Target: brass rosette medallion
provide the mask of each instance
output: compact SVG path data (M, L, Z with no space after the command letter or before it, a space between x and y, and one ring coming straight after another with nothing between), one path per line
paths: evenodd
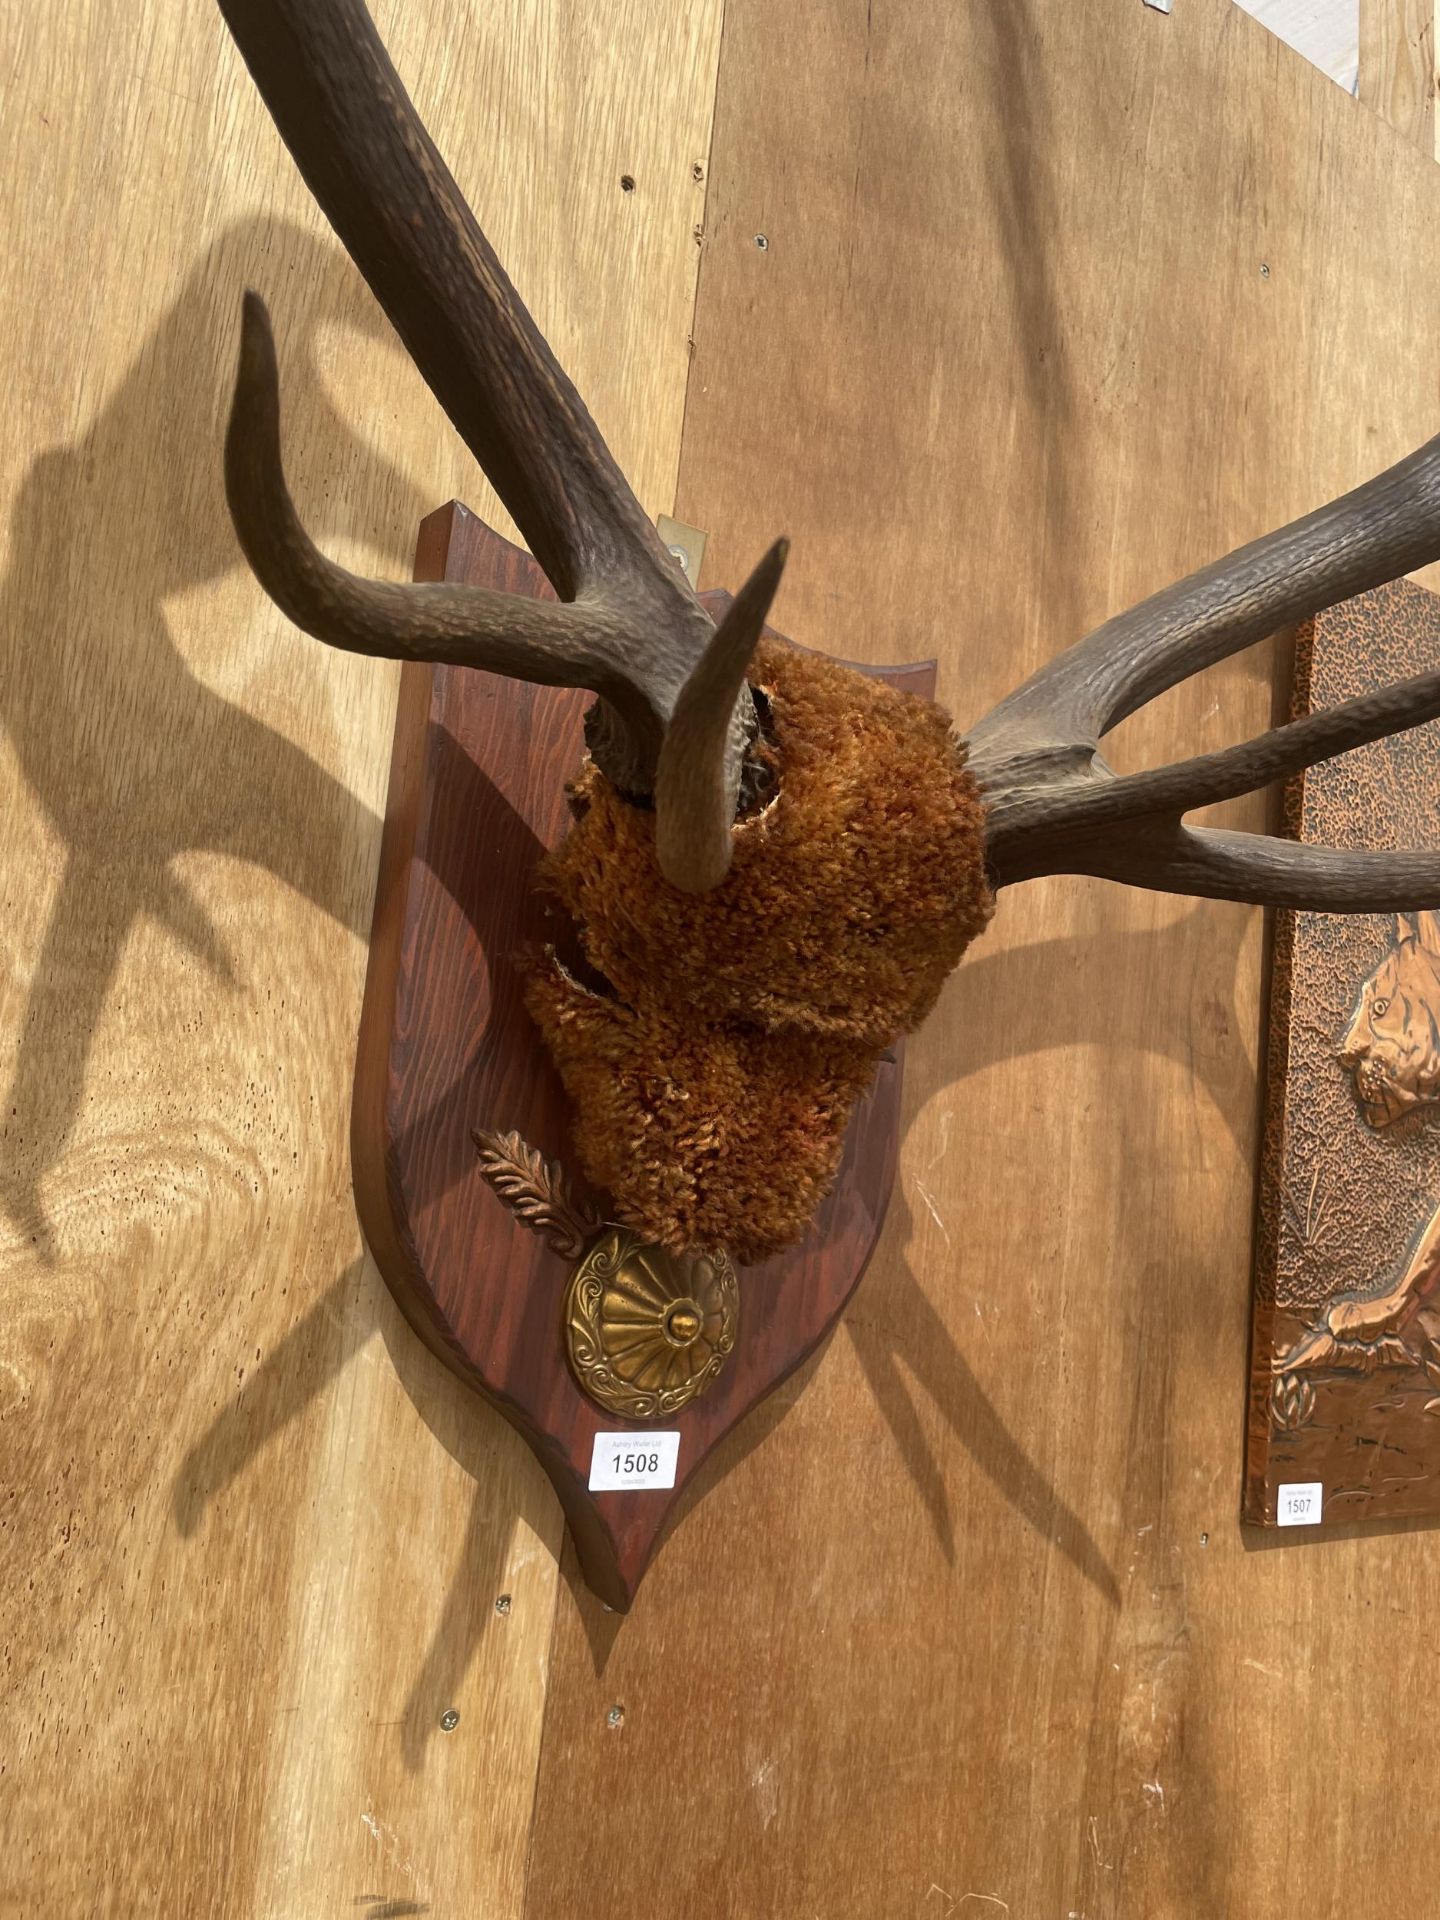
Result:
M596 1240L576 1269L566 1294L565 1329L570 1364L583 1391L604 1409L632 1421L668 1418L706 1390L719 1373L734 1345L738 1313L738 1283L734 1265L724 1253L676 1256L627 1229L611 1227Z

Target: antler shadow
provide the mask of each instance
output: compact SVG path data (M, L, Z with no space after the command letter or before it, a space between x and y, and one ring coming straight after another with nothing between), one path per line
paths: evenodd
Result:
M305 751L204 685L174 643L165 602L243 565L224 504L220 469L221 411L233 355L236 292L247 271L285 282L294 297L292 341L309 354L322 327L336 321L378 333L382 324L340 249L301 230L257 219L230 227L197 262L183 290L91 427L72 443L40 453L20 486L11 512L9 569L0 587L3 720L31 790L64 849L64 868L26 1007L0 1151L0 1208L47 1260L55 1250L41 1189L62 1158L82 1100L94 1030L119 973L128 935L143 915L157 920L225 986L236 979L221 933L187 885L180 863L188 853L221 853L269 870L363 938L354 891L334 850L375 832L375 815ZM393 567L409 572L411 531L424 507L399 471L357 441L327 404L319 377L305 383L307 441L331 449L328 464L338 471L362 458L398 502ZM326 530L344 530L333 509Z
M1040 1537L1051 1540L1110 1605L1119 1606L1120 1592L1113 1572L1084 1523L1035 1464L1008 1427L903 1254L898 1252L879 1275L874 1273L844 1320L855 1352L928 1513L936 1539L948 1563L955 1564L955 1539L950 1493L903 1374L907 1373L922 1386L973 1460ZM908 1244L909 1217L902 1195L896 1193L886 1231L892 1243Z
M1237 1045L1197 1044L1196 1024L1167 1021L1163 994L1100 1002L1088 992L1064 993L1069 964L1082 950L1106 977L1177 982L1174 957L1199 918L1215 932L1218 977L1232 983L1252 917L1246 909L1198 905L1164 928L1050 939L964 963L953 979L929 1037L908 1050L906 1102L913 1123L937 1096L991 1065L1037 1052L1091 1043L1104 1050L1111 1087L1127 1054L1150 1052L1172 1057L1203 1084L1241 1152L1250 1146L1241 1103L1254 1097L1250 1068ZM1026 1522L1057 1545L1108 1602L1119 1605L1117 1580L1087 1528L1030 1460L986 1393L983 1367L965 1357L932 1297L949 1279L941 1263L927 1263L928 1288L921 1285L903 1249L910 1244L908 1201L897 1190L880 1253L845 1323L947 1560L954 1557L954 1526L945 1476L912 1399L905 1375L922 1385L953 1432ZM1006 1008L1020 1010L1005 1025L984 1018L995 984L1003 976ZM1232 1006L1199 1010L1201 1024L1238 1026ZM1188 980L1177 989L1188 1000Z
M379 1332L408 1396L432 1433L469 1477L478 1481L497 1441L514 1455L515 1470L506 1477L520 1489L519 1505L497 1514L482 1485L474 1494L459 1557L459 1570L449 1586L429 1647L415 1673L400 1722L402 1754L409 1772L420 1771L441 1714L459 1695L485 1633L498 1619L493 1603L510 1557L516 1526L526 1524L541 1537L560 1532L542 1473L502 1426L491 1425L472 1397L409 1331L372 1266L362 1258L339 1275L249 1377L244 1397L231 1401L187 1453L171 1487L172 1510L178 1532L190 1539L225 1492L353 1363Z

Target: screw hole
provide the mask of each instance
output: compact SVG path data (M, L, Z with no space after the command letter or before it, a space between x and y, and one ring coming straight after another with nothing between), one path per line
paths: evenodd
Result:
M1262 263L1260 269L1260 275L1262 279L1269 279L1271 276L1271 270L1268 263Z
M451 1708L441 1714L439 1724L446 1733L454 1731L458 1725L460 1716L457 1710Z
M506 1617L510 1614L512 1607L512 1597L507 1592L497 1597L495 1604L495 1612L502 1617Z
M609 1708L606 1718L607 1729L617 1730L623 1726L624 1718L624 1706L617 1703Z
M620 181L620 186L623 193L631 193L635 190L636 184L635 178L627 173L621 176Z
M704 177L704 169L702 164L698 161L692 164L692 178L697 182L702 181Z
M755 244L757 248L762 251L768 250L769 243L768 238L764 233L757 233L755 236Z

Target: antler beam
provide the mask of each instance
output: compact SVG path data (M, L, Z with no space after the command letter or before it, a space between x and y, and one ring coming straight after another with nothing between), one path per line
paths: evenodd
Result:
M562 601L599 577L646 583L665 604L694 607L693 597L626 483L584 405L515 291L409 99L361 0L220 0L221 10L282 137L315 198L376 296L436 398L480 462Z
M362 581L324 559L305 535L286 488L280 458L278 380L267 315L257 296L247 296L239 371L227 446L227 490L242 545L264 587L299 625L333 645L372 654L482 666L524 679L589 686L607 703L591 735L595 755L618 789L643 797L653 791L670 720L686 687L709 688L713 702L699 713L691 696L683 735L706 771L666 783L684 806L706 806L705 818L664 820L660 853L668 878L688 889L711 886L723 875L755 714L743 677L700 671L716 631L627 484L586 408L517 295L406 94L361 0L220 0L222 12L299 169L440 403L479 460L560 598L556 607L453 587Z

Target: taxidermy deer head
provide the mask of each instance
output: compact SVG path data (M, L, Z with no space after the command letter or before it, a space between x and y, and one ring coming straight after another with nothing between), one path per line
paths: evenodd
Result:
M359 579L322 557L300 526L282 475L276 360L265 305L248 293L226 459L227 496L244 551L264 588L295 623L331 645L373 655L465 665L595 692L570 836L550 860L549 879L577 923L589 984L552 960L535 968L529 999L576 1107L577 1145L589 1176L613 1194L618 1218L673 1248L719 1246L752 1260L798 1237L833 1176L848 1115L884 1049L922 1018L1004 886L1049 873L1081 873L1178 893L1350 913L1440 906L1440 852L1345 852L1187 826L1186 814L1440 713L1440 670L1282 727L1245 744L1149 772L1114 776L1098 753L1106 731L1169 687L1279 628L1440 557L1440 439L1338 501L1167 588L1060 655L957 738L941 711L829 662L761 639L787 551L777 540L716 625L679 572L498 262L395 74L361 0L219 0L225 17L300 170L447 414L479 460L560 598L552 605L452 584L390 584Z

